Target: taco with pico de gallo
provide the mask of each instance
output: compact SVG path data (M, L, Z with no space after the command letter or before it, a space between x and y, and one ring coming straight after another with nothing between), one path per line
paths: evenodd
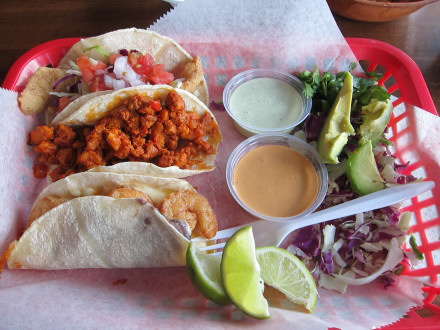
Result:
M82 39L71 48L61 60L56 68L41 67L30 78L25 88L19 95L19 105L24 114L31 115L39 113L47 109L47 122L50 122L54 115L62 111L69 115L90 99L101 94L109 93L114 90L143 85L167 84L184 89L195 95L204 103L208 104L209 95L199 56L193 57L172 39L149 30L131 28L110 32L99 36Z
M202 102L189 92L166 85L146 85L123 89L91 99L66 118L62 112L55 118L51 126L38 126L30 133L30 143L40 156L38 162L34 167L34 176L43 177L48 173L53 182L72 174L89 170L96 171L142 174L155 176L179 178L213 170L218 146L222 139L218 124L213 114Z
M197 236L214 237L218 228L216 216L207 199L196 191L187 181L179 179L150 177L143 175L91 172L85 172L70 176L49 185L38 197L29 216L27 228L21 237L12 243L2 258L10 269L62 269L85 268L120 268L176 266L185 264L185 253L190 239Z

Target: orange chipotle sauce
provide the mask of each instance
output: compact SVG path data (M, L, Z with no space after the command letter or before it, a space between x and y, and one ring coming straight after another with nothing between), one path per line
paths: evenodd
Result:
M255 148L241 158L236 167L233 180L238 194L245 204L256 211L269 216L278 217L287 217L296 215L304 211L312 205L318 193L319 182L317 173L312 164L307 158L298 152L285 146L271 145Z

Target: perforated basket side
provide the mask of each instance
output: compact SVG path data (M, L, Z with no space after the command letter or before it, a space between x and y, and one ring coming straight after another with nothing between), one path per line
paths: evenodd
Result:
M357 38L346 38L349 44L358 60L366 71L372 71L377 70L385 75L379 82L396 98L392 105L397 106L407 103L415 105L438 116L437 111L420 70L414 61L406 54L400 50L388 44L376 40ZM419 248L425 257L424 264L416 269L405 268L403 274L411 276L428 278L433 286L439 283L440 266L437 261L440 257L440 239L433 239L430 231L437 232L440 225L439 211L440 207L440 197L438 183L433 195L423 199L419 197L413 198L411 205L402 210L415 213L416 223L411 226L409 232L418 236ZM440 316L440 308L433 303L440 293L440 289L430 286L422 288L426 295L424 302L426 310L430 311L429 316L419 308L413 308L401 321L382 329L408 329L423 325L426 329L438 327ZM394 113L389 125L393 135L390 139L396 146L395 156L404 163L407 147L399 141L405 140L405 135L410 134L406 123L413 121L411 108L406 110L410 110L397 115ZM412 162L406 170L407 175L418 171L424 172L427 179L437 181L440 176L440 166L429 155L421 154L418 161Z
M405 53L399 49L387 43L376 40L361 38L346 38L347 41L353 52L361 64L367 64L365 69L371 71L385 69L385 77L378 82L387 88L389 92L398 99L393 103L396 106L404 102L412 104L432 113L438 115L436 108L422 74L416 63Z

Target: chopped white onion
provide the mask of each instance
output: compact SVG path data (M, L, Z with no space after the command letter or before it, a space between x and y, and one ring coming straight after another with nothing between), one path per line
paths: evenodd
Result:
M66 96L68 97L72 96L77 95L76 93L60 92L49 92L50 95L53 95L58 97L62 97Z
M98 69L96 70L95 71L95 75L99 76L100 75L104 75L108 74L108 71L103 69Z
M66 70L66 73L70 74L79 75L77 76L82 76L82 72L78 69L79 70L68 69L70 70Z
M113 79L113 89L116 90L122 89L127 87L127 85L125 81L123 80Z
M113 71L116 77L116 78L125 80L127 82L132 86L137 86L145 84L142 80L140 75L136 73L128 63L128 57L126 56L121 56L116 59L114 65L114 69Z

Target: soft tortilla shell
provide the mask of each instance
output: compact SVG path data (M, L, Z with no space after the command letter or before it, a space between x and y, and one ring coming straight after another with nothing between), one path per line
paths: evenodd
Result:
M58 206L36 220L25 232L19 240L12 243L13 247L8 262L8 268L37 269L110 268L163 267L185 265L185 254L189 241L182 235L154 208L138 199L118 199L102 196L88 196L73 199Z
M145 54L149 54L154 58L155 62L164 64L166 70L176 75L180 73L185 63L192 61L191 55L184 50L177 42L170 38L161 35L153 31L134 28L115 30L99 36L83 39L74 45L66 54L59 64L59 68L70 68L69 61L74 61L81 56L85 49L98 45L106 52L110 52L119 51L120 49L137 50ZM204 76L197 90L198 97L203 103L208 104L209 97L207 84ZM89 54L94 58L107 62L106 56L97 50L92 49Z
M206 169L182 169L176 166L172 166L164 168L151 163L141 162L122 162L117 164L109 166L98 166L91 169L87 172L107 172L123 174L133 174L144 175L167 178L177 178L175 179L183 178L202 173L211 171L215 168L213 167ZM208 155L206 158L208 164L214 163L215 155Z
M181 95L185 102L187 112L188 111L195 111L199 114L202 115L208 112L215 120L214 116L207 106L200 101L197 97L185 90L172 87L168 85L141 85L143 86L130 87L111 92L111 93L98 96L90 99L79 107L68 116L62 116L62 112L54 118L52 124L81 125L91 125L95 123L100 119L105 116L108 112L124 102L126 100L138 94L145 94L153 98L157 98L162 100L163 102L170 91L175 90Z
M83 172L68 176L49 185L38 196L30 213L28 221L28 226L36 219L47 212L52 208L60 203L79 197L97 195L108 196L111 191L118 188L132 188L143 192L150 196L155 204L160 204L164 198L173 192L184 190L195 190L186 180L130 174L122 174L106 172Z
M176 89L167 85L146 85L144 86L132 87L123 89L107 94L92 98L67 117L63 115L63 112L53 119L52 124L81 125L92 125L107 114L111 110L116 107L127 99L138 94L146 94L154 98L160 98L163 102L171 90L176 90L183 98L185 102L187 111L196 111L200 116L209 113L217 124L215 117L209 109L198 99L193 94L181 89ZM208 167L203 169L193 168L183 170L175 166L167 168L162 168L150 163L142 162L127 162L121 163L111 166L102 166L92 169L91 171L103 172L108 171L118 173L130 173L141 174L164 177L181 178L204 172L213 170L215 161L216 153L209 155L203 155L203 161ZM220 129L218 129L218 135L209 137L208 140L217 149L218 145L222 140Z
M48 123L52 124L54 118L57 117L58 119L56 120L61 121L67 118L75 112L83 105L90 100L95 97L111 93L113 91L107 90L109 91L103 91L87 94L84 95L77 98L73 101L68 104L62 111L55 116L48 116Z

